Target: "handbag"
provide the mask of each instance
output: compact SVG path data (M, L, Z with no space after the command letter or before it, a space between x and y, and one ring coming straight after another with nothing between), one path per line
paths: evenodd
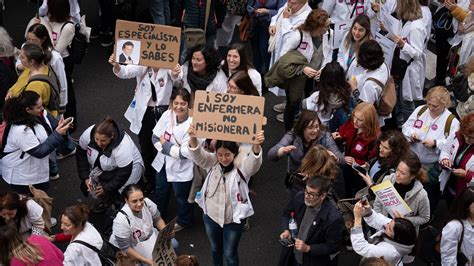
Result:
M447 88L448 90L453 92L455 99L461 102L463 102L467 101L470 96L468 80L464 74L459 72L451 79L451 83Z
M239 26L239 36L241 41L244 42L248 41L250 39L251 35L251 26L253 17L248 14L244 16Z
M183 32L184 32L185 38L185 45L187 49L190 49L196 46L201 45L205 45L206 43L206 33L209 15L210 9L210 5L212 0L206 0L205 24L204 29L198 28L185 28Z
M455 76L457 73L459 60L460 56L459 54L461 47L462 43L461 43L457 45L450 48L448 55L448 63L447 76L451 78L455 77Z
M52 210L53 198L49 197L47 193L42 190L38 189L29 184L29 188L30 192L33 196L33 200L39 204L43 209L42 215L42 219L44 220L46 230L49 231L51 227L51 216Z
M85 246L91 249L97 253L100 259L102 265L108 266L112 266L115 265L118 257L119 251L119 249L111 244L111 243L103 238L103 244L100 250L94 246L86 242L79 240L75 240L71 242L73 243L77 243Z
M87 49L87 38L84 34L80 32L80 27L76 27L72 21L66 21L62 26L60 31L69 23L74 25L75 27L75 32L74 37L71 43L68 47L68 51L73 60L74 64L80 64L82 61L86 53Z

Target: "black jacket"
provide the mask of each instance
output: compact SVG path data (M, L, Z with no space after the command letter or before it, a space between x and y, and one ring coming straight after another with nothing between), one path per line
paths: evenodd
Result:
M342 216L338 209L327 199L325 199L317 216L313 222L308 234L307 239L305 243L311 247L310 252L306 253L303 253L303 261L302 265L326 265L330 264L330 255L339 251L342 245L343 238L345 227ZM302 191L296 194L289 204L282 217L282 226L283 230L288 230L288 222L291 212L295 212L295 218L299 228L300 227L306 207L304 200L304 192ZM293 265L293 247L289 248L284 247L280 259L279 265Z
M111 171L104 171L99 177L100 184L107 193L115 192L123 186L131 175L133 167L133 161L125 167L115 169ZM99 151L98 159L101 156L111 157L112 151L122 142L125 132L119 128L115 122L114 123L115 136L114 138L104 151L97 145L94 138L95 130L95 125L92 129L90 135L90 141L88 145L89 148ZM87 157L87 151L78 146L76 154L76 160L80 179L83 180L89 178L90 170L97 166L102 169L99 160L96 160L93 166L89 165Z

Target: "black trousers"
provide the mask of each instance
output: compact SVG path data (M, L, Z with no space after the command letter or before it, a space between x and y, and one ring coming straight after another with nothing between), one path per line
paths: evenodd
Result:
M145 175L145 185L146 189L152 190L155 185L155 177L156 173L155 169L151 165L153 161L157 154L157 151L154 146L152 142L153 129L156 124L155 115L152 107L147 109L142 120L142 126L140 131L138 137L142 158L144 162L145 168L144 177Z
M64 115L66 117L73 117L75 118L74 125L72 130L76 130L74 129L77 128L78 123L77 116L77 112L76 99L73 85L72 80L72 75L74 67L74 63L71 54L70 56L63 58L63 59L65 66L65 70L67 82L68 103L66 106L66 111Z
M436 42L436 52L437 56L436 67L436 85L445 85L445 81L448 63L448 54L451 46L448 42L448 38L452 37L454 33L439 30L435 30Z

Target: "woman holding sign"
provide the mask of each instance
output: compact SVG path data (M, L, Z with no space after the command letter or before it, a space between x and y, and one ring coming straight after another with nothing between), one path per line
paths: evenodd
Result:
M396 172L385 177L383 181L390 180L396 190L401 197L411 209L413 211L405 216L405 218L412 222L415 226L418 232L419 227L429 221L430 217L430 208L428 194L424 189L422 182L427 182L427 176L426 171L422 168L422 164L414 152L408 152L401 160L397 167ZM374 203L374 210L386 216L389 215L382 202L379 198Z
M134 98L125 113L125 117L130 123L130 131L138 135L139 144L145 167L145 190L150 192L154 190L156 172L151 165L157 153L151 142L153 129L163 113L168 109L173 85L173 80L177 78L181 70L178 64L172 70L168 69L159 68L136 65L121 65L117 63L115 53L109 57L109 62L113 67L113 72L119 79L130 79L135 78L137 81Z
M176 200L177 210L177 221L175 225L175 230L179 231L192 224L192 206L187 200L191 188L193 176L193 163L189 158L186 147L189 140L189 136L187 132L192 119L189 115L189 108L191 104L191 94L185 89L176 89L171 96L171 103L172 109L165 111L153 130L153 134L152 141L158 153L152 165L157 170L155 192L155 200L161 213L166 216L171 187L173 189Z
M254 213L252 205L250 201L248 183L250 176L253 176L260 168L262 161L262 149L260 145L264 142L263 130L256 134L256 143L252 145L252 151L243 159L239 168L234 165L234 160L238 153L239 147L236 142L217 140L215 147L217 152L213 153L205 151L197 139L195 129L193 124L191 124L188 131L190 137L189 144L189 148L190 158L199 166L209 171L202 188L196 195L196 201L203 210L203 218L205 227L211 246L214 265L223 265L223 258L225 255L227 265L239 265L238 248L240 238L244 229L245 219L249 217Z

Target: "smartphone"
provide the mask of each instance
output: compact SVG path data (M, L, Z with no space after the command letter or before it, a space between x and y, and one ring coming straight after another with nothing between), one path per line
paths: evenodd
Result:
M367 174L367 170L363 167L356 163L353 163L352 166L352 168L363 175L366 175Z
M279 240L280 244L283 246L287 247L294 246L294 242L293 239L289 238L282 238L280 239Z
M362 204L362 205L366 205L366 204L368 201L367 195L363 195L360 200Z
M73 123L74 119L74 117L69 117L65 119L64 118L64 122L67 126L67 124Z

